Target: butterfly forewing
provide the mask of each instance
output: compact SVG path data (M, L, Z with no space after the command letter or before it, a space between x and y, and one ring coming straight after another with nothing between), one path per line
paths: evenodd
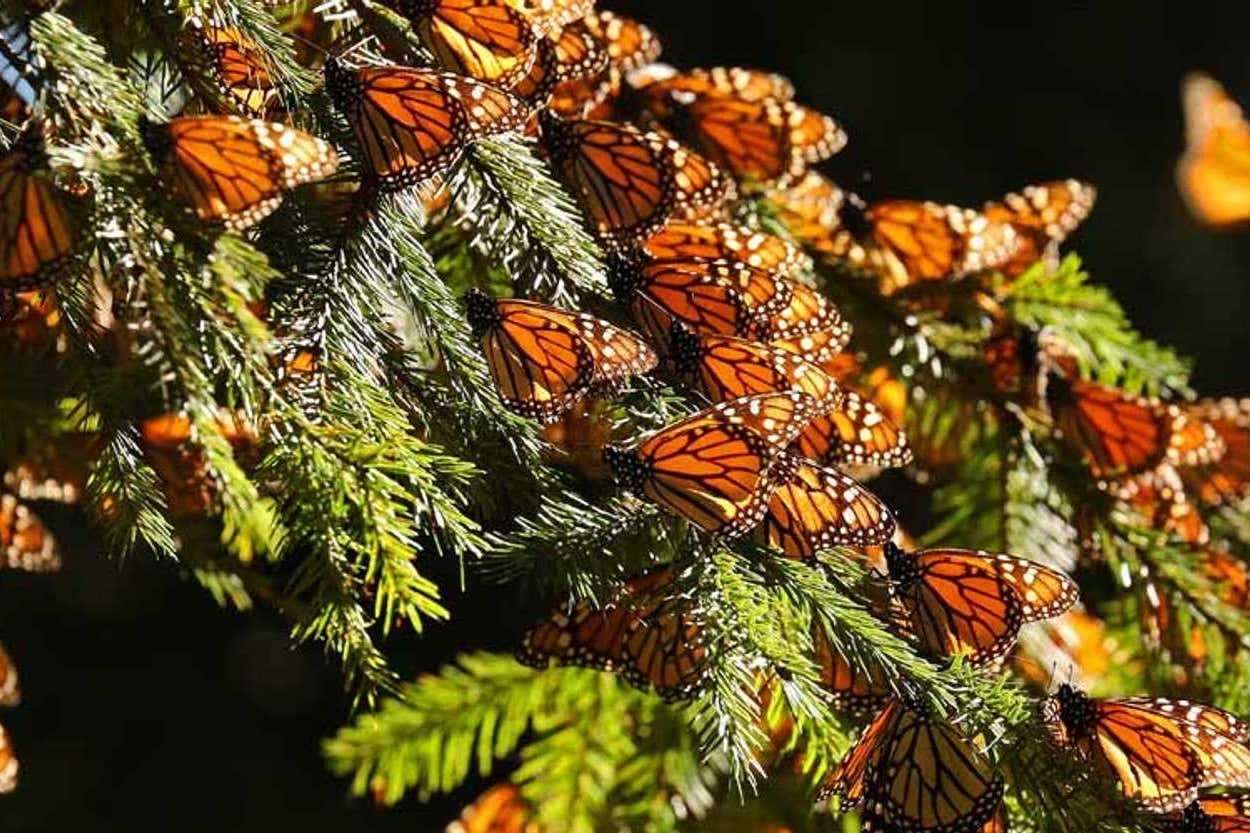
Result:
M72 261L74 238L70 216L47 171L41 170L44 160L41 144L32 132L16 142L0 160L0 299L20 291L50 285L63 275Z

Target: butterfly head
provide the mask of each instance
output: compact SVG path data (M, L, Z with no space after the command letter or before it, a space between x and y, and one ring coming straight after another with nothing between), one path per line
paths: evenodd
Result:
M162 163L168 158L172 148L172 140L167 125L153 122L146 116L141 116L137 125L140 136L145 148L153 160L158 164Z
M856 240L861 240L868 236L872 229L871 208L860 196L852 192L847 191L840 208L839 219L841 227L850 233Z
M643 485L650 475L649 466L632 450L623 448L617 445L609 444L603 448L602 455L605 463L609 466L617 483L622 487L634 492L640 492Z
M1059 716L1062 723L1069 733L1077 737L1089 735L1097 718L1096 703L1082 691L1068 683L1063 683L1056 692L1055 697L1059 705Z
M475 336L480 338L483 333L499 323L500 317L496 300L488 294L477 288L470 288L465 296L467 312L467 318Z
M44 125L35 122L25 129L13 142L8 153L8 158L16 159L22 169L28 171L45 166L47 161L44 146Z
M906 594L919 578L919 571L912 556L890 540L884 546L884 551L889 577L900 593Z
M688 328L680 320L674 319L670 327L669 336L669 356L675 371L681 374L692 374L697 372L703 352L700 338Z

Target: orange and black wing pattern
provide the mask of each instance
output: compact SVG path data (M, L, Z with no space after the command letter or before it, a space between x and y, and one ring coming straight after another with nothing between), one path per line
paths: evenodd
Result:
M649 436L633 449L606 446L603 456L621 485L709 533L725 539L741 536L755 527L767 511L771 487L768 471L777 457L819 410L816 401L801 393L789 392L754 396L720 403Z
M845 808L861 806L863 829L891 833L914 833L918 831L949 831L953 833L976 833L995 828L995 819L1001 817L1002 779L995 774L987 758L952 728L919 705L892 698L834 770L825 779L819 792L822 798L837 796Z
M1034 184L1007 195L1001 201L988 203L983 210L984 216L991 221L1009 224L1016 230L1019 243L1015 253L1010 260L999 267L1006 276L1015 277L1045 257L1049 248L1062 242L1083 222L1093 208L1097 193L1094 185L1074 179L1067 179Z
M1182 87L1182 100L1186 123L1187 149L1176 167L1180 192L1196 219L1209 226L1228 226L1250 220L1250 126L1241 109L1212 78L1197 73L1186 78Z
M733 183L714 164L670 139L625 124L588 120L565 120L545 110L539 115L544 146L559 175L577 198L597 233L611 241L635 241L649 236L671 219L703 219L715 213L733 192Z
M533 820L533 811L516 786L509 784L502 784L490 788L464 809L460 817L447 826L444 833L539 833L538 823Z
M895 595L902 603L913 631L927 651L940 656L963 654L973 664L993 664L1005 657L1014 646L1021 624L1057 616L1072 607L1078 600L1077 585L1062 573L1034 562L1008 555L967 550L935 549L910 554L891 544L886 546L886 560Z
M783 276L802 270L808 265L807 258L793 245L773 235L746 227L727 223L695 223L679 221L671 221L641 242L641 248L648 258L656 260L673 260L688 259L728 261Z
M505 0L509 6L521 13L540 35L551 37L558 35L564 28L594 13L595 0Z
M1019 244L1018 235L1010 224L990 220L983 214L964 208L927 201L891 200L869 205L862 216L868 232L857 235L845 229L834 238L834 254L876 275L882 292L888 295L926 281L955 279L1002 266L1015 254Z
M795 283L791 286L789 303L756 326L755 336L780 348L797 354L823 366L846 348L852 336L852 326L841 314L837 307L819 292L803 284Z
M572 109L560 102L577 94L573 91L589 80L605 74L609 67L609 56L603 45L579 22L564 27L557 35L541 38L538 48L538 57L529 73L513 87L512 92L534 106L555 106L558 112L567 113Z
M455 74L491 84L503 89L509 89L527 75L536 59L538 38L534 27L524 14L503 0L392 0L389 4L412 21L419 38L436 56L442 67Z
M1217 786L1238 787L1250 786L1250 753L1242 734L1226 734L1220 727L1231 726L1234 732L1245 724L1223 711L1182 701L1150 700L1095 700L1069 685L1061 685L1049 704L1056 719L1055 734L1065 747L1074 749L1093 764L1097 771L1117 782L1123 794L1153 812L1176 812L1197 798L1198 789Z
M42 144L35 130L28 130L0 160L0 297L24 290L47 286L62 276L73 261L74 237L69 213L45 166Z
M508 299L498 300L474 289L467 296L469 322L480 342L490 370L507 408L547 423L557 422L582 398L601 389L608 389L630 376L648 372L658 363L655 353L637 337L600 319L534 302Z
M1204 400L1182 407L1192 421L1209 426L1215 432L1223 446L1222 454L1213 455L1212 459L1179 469L1188 494L1203 504L1214 506L1241 503L1250 498L1250 400L1225 399Z
M834 235L842 226L841 212L846 201L846 193L827 178L815 171L808 171L801 179L788 187L776 187L766 192L767 199L778 220L798 242L819 252L840 256L844 254L843 248L835 246Z
M674 93L683 94L688 98L699 96L729 97L748 102L771 100L779 102L788 102L794 98L795 90L790 80L779 74L743 67L713 67L709 68L696 68L682 72L670 72L661 78L647 79L637 85L650 107L663 111L669 106L668 101Z
M1233 796L1225 795L1203 797L1187 806L1173 830L1183 833L1250 833L1250 797L1243 795Z
M1173 421L1167 409L1158 402L1088 381L1067 378L1052 372L1046 379L1046 399L1058 434L1080 454L1095 477L1106 478L1135 474L1154 468L1167 457Z
M550 664L585 666L621 673L627 680L645 690L653 688L667 700L689 699L706 682L708 670L707 653L690 600L665 594L676 575L673 567L663 567L630 580L605 606L597 607L586 601L578 602L571 611L560 608L528 632L516 656L524 664L544 669Z
M878 406L855 391L844 390L843 405L819 415L800 436L794 450L803 456L826 465L860 465L889 468L907 465L912 461L912 452L904 432L882 412Z
M688 385L700 391L713 402L721 402L746 396L793 390L810 396L823 407L836 408L842 406L843 394L836 382L814 364L793 353L757 341L713 334L698 335L679 322L674 322L668 336L669 359L674 369Z
M469 141L522 128L529 114L524 102L500 88L450 73L399 66L374 66L351 70L335 59L326 63L327 88L337 107L343 112L357 137L367 169L384 187L399 188L421 183L449 168L460 158Z
M682 260L639 262L613 256L609 258L609 283L617 299L628 306L634 320L654 344L665 345L674 323L679 322L693 333L748 337L761 316L760 308L770 306L779 292L789 291L789 285L762 270L716 261Z
M211 60L211 70L222 93L239 112L250 117L264 117L270 113L277 92L265 51L235 27L211 25L194 16L189 19L202 39Z
M56 540L37 515L17 496L0 489L0 568L16 569L31 572L50 572L61 568L61 559Z
M153 160L166 170L178 195L189 204L201 220L220 223L231 229L241 229L255 224L275 210L287 190L328 177L337 169L338 155L324 140L283 124L230 116L182 116L164 124L142 121L140 131Z
M582 22L608 52L613 70L619 73L628 73L656 60L661 55L662 45L659 39L651 29L638 21L607 11L598 11L585 17Z
M835 469L819 466L799 457L787 454L779 458L768 472L773 489L766 515L753 534L756 543L773 548L791 559L810 561L818 553L837 546L865 546L882 544L891 539L895 525L892 514L878 498L852 478Z
M0 706L14 706L18 704L21 698L18 671L11 657L0 643Z

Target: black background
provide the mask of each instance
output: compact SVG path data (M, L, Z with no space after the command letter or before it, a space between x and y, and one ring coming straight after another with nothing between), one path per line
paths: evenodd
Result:
M679 66L734 64L774 68L795 80L802 100L841 119L852 142L825 170L874 197L914 196L975 205L1033 180L1073 175L1099 185L1099 206L1073 242L1096 277L1113 288L1143 330L1198 360L1195 382L1207 394L1250 392L1245 362L1250 332L1243 319L1250 290L1250 232L1210 232L1191 221L1175 192L1172 170L1183 139L1177 87L1186 70L1205 69L1221 79L1235 96L1250 104L1250 64L1246 31L1229 4L927 3L675 0L611 4L652 24L666 44L666 59ZM160 829L247 831L285 830L438 831L477 787L423 807L412 799L387 812L346 796L346 784L327 775L318 745L348 715L335 670L315 649L291 650L282 623L265 613L246 616L218 610L206 594L180 579L176 566L138 557L123 565L105 561L98 540L63 515L52 514L69 563L58 577L0 574L0 636L20 663L26 703L2 717L23 760L22 784L16 796L0 797L0 830L131 831ZM524 619L511 593L473 586L470 593L449 592L454 624L433 628L404 652L408 672L437 667L465 644L506 649L517 637L511 623ZM446 588L455 586L455 569L437 568Z

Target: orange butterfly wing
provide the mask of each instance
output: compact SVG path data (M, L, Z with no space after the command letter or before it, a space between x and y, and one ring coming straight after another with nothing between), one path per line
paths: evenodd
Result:
M665 108L665 100L671 92L677 92L700 96L711 95L734 98L741 101L754 102L770 99L779 102L788 102L794 98L795 91L792 83L782 75L741 67L714 67L710 68L698 68L670 74L666 77L646 80L639 88L646 91L645 97L651 107L661 109Z
M609 238L629 240L647 237L671 219L700 219L714 213L732 193L732 184L716 166L670 139L623 124L582 120L566 121L544 110L540 115L544 145L562 178L580 202L597 232Z
M235 28L210 25L193 16L190 22L198 29L212 59L215 78L221 90L244 114L254 117L264 116L270 109L276 92L266 55L254 42Z
M1091 382L1065 379L1052 373L1047 380L1047 399L1059 433L1081 454L1094 476L1102 478L1141 472L1156 466L1167 454L1172 419L1158 403Z
M879 667L867 673L852 667L843 655L832 646L822 625L814 624L812 634L817 662L820 668L820 679L822 687L833 694L833 706L854 718L865 717L882 709L890 698L890 690Z
M972 664L988 664L1002 659L1014 644L1021 624L1055 616L1069 609L1078 599L1078 588L1068 577L1047 567L1008 555L953 549L933 549L909 556L894 548L887 548L887 560L916 634L929 651L943 655L964 653Z
M1204 463L1179 469L1187 490L1205 504L1216 506L1231 503L1238 503L1250 497L1250 400L1221 399L1217 400L1205 400L1183 407L1192 420L1209 426L1218 436L1223 447L1223 453Z
M420 183L449 168L459 159L469 141L522 128L529 112L523 101L501 89L457 75L430 70L396 66L368 67L354 71L333 60L326 63L327 88L336 105L346 116L360 144L367 167L386 187L402 187Z
M630 682L645 690L653 686L664 699L674 700L688 698L704 684L707 674L707 656L698 627L683 599L664 596L676 573L672 567L663 567L628 581L613 600L599 609L586 600L578 603L569 614L560 609L528 632L517 655L520 662L543 669L551 662L567 665L576 665L621 672Z
M638 266L619 258L609 258L609 282L618 300L629 305L632 317L654 344L665 344L674 322L679 322L696 334L717 334L743 337L749 335L757 315L741 288L724 276L728 273L716 263L684 260L674 261L654 261ZM743 273L748 277L759 277L763 283L755 289L761 293L778 284L765 273Z
M705 531L726 538L740 536L754 527L766 512L770 486L767 472L775 457L791 442L818 410L815 401L801 393L791 392L761 395L728 401L693 415L648 437L634 451L608 446L603 454L622 486L640 494Z
M584 17L583 23L608 51L613 69L621 73L627 73L654 61L661 55L662 43L651 29L635 20L606 11L599 11Z
M1186 123L1187 149L1178 164L1177 175L1181 193L1193 214L1200 222L1215 226L1234 224L1250 220L1250 128L1239 106L1229 98L1219 84L1207 76L1195 74L1186 78L1181 90Z
M594 13L595 0L505 0L509 6L520 12L531 24L539 34L551 37L558 35L561 30Z
M904 466L912 461L912 453L905 434L885 416L877 406L854 391L845 390L843 405L819 416L799 438L795 449L805 457L827 465L845 464L866 465L886 468Z
M852 326L825 296L806 285L795 283L791 286L790 303L783 309L770 315L767 321L758 325L755 333L758 338L771 342L777 347L803 356L811 361L823 365L847 347L852 335Z
M1093 185L1073 179L1040 183L1025 187L1020 192L1007 194L1001 202L987 203L983 210L983 215L991 221L1010 224L1016 231L1019 239L1019 246L1012 258L1001 266L1001 271L1010 276L1018 275L1042 258L1047 248L1066 239L1090 213L1096 200L1096 190Z
M579 84L602 75L609 68L609 56L603 45L580 22L564 27L557 36L543 38L539 43L537 59L528 75L517 83L512 92L531 103L545 105L554 97L568 96L569 86L558 93L562 86L570 83ZM563 113L568 110L565 104L556 108Z
M791 390L806 394L825 407L838 407L842 402L842 392L835 382L817 366L794 354L750 340L712 334L697 335L675 321L669 336L670 357L676 370L692 385L714 402L721 402L746 396Z
M774 489L768 504L768 512L753 534L756 543L776 549L787 557L800 560L811 560L819 552L838 546L864 546L884 543L891 538L895 525L891 513L874 495L850 477L834 469L817 466L800 458L784 455L774 464L768 473Z
M536 58L538 37L526 16L501 0L395 0L393 5L413 22L421 40L435 54L442 66L456 74L509 89L528 74Z
M42 153L33 134L27 134L27 138L18 141L0 161L0 296L50 284L63 275L72 259L74 243L70 217L58 192L45 173L37 170L42 162Z
M200 219L224 224L227 228L240 229L254 224L272 212L282 200L283 192L299 185L324 178L335 171L339 161L334 149L321 139L282 124L229 116L182 116L164 125L145 123L141 129L152 157L169 168L177 191L190 204Z
M17 669L11 657L0 643L0 706L16 706L20 701L20 687Z
M670 221L643 241L642 249L648 258L658 260L692 259L729 261L784 277L807 266L806 257L794 246L778 237L743 226L723 223L694 223L678 221Z
M532 810L522 797L519 789L511 784L504 784L490 788L462 812L460 819L454 821L446 828L445 833L539 833L539 827L532 819Z
M30 572L48 572L60 569L61 561L56 540L37 515L14 495L0 490L0 568L17 569Z
M3 725L0 725L0 796L16 789L18 780L19 764Z

